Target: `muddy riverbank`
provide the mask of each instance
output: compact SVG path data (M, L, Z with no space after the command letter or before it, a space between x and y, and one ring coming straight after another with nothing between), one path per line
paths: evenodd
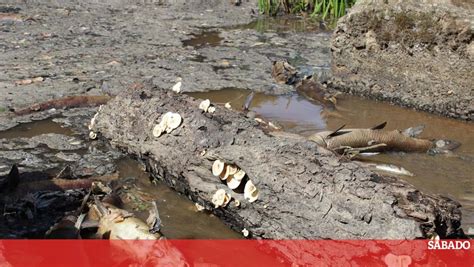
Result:
M339 21L332 38L331 46L333 57L332 69L334 77L331 84L342 91L375 99L388 101L400 105L471 122L474 118L474 5L472 1L441 1L437 0L427 1L371 1L359 0L347 15Z

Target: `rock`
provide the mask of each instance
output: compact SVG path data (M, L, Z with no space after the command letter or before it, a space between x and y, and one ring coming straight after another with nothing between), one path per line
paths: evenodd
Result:
M467 1L461 5L457 1L434 0L421 3L417 0L399 1L392 0L382 1L359 0L345 17L340 19L333 35L331 47L333 60L332 64L333 78L330 85L342 91L393 102L397 104L464 120L470 120L474 112L472 94L474 79L472 72L472 61L474 57L474 24L473 3ZM443 93L450 90L457 94L443 95Z

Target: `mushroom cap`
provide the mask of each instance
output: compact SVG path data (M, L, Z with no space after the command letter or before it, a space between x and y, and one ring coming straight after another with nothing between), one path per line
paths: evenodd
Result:
M259 191L254 185L251 180L248 180L246 184L245 183L244 194L244 198L246 199L251 203L257 200L259 195Z
M212 167L212 172L214 176L218 176L221 175L222 171L223 173L225 168L225 163L223 161L219 160L215 160Z
M225 169L222 173L221 171L221 180L225 180L230 176L234 174L238 171L238 168L234 165L230 164L226 164Z
M166 118L166 132L169 133L178 127L179 127L182 121L182 117L177 113L167 112L169 113L166 113L164 118L162 119L165 120Z
M209 107L210 107L210 101L211 100L207 99L203 101L199 104L199 109L204 110L202 111L207 112Z
M162 136L161 135L164 131L165 133L166 128L166 124L163 123L163 121L159 123L160 124L155 125L152 131L153 136L156 137Z
M233 175L239 171L239 168L237 166L230 164L226 167L226 171L228 172L228 175Z
M239 187L241 183L241 180L235 179L233 175L230 175L226 180L227 186L231 189L233 190Z
M213 106L210 106L207 111L210 113L214 113L216 110L217 109Z
M226 201L227 194L226 193L224 189L218 189L214 194L211 201L212 201L216 208L222 206L223 206Z
M179 78L177 83L172 87L172 91L177 92L175 93L180 93L181 89L182 81L181 83L181 78Z
M235 207L239 207L240 205L240 201L238 199L234 199L234 205Z
M244 178L246 174L245 171L244 171L240 169L241 170L239 170L235 173L233 174L233 178L240 181Z
M89 134L89 138L93 140L95 140L97 137L97 133L93 132L95 131L90 131Z
M226 207L225 206L231 201L231 197L232 198L229 194L225 193L224 202L222 206Z
M232 107L230 103L231 102L226 102L228 103L225 103L224 107L228 109L231 109Z

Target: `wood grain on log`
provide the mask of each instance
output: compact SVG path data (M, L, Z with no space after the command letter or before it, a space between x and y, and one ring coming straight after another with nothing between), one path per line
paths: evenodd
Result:
M153 175L171 187L211 210L225 222L239 232L245 228L256 238L279 238L384 239L411 239L430 236L435 233L443 237L459 234L461 216L458 203L450 199L422 193L410 185L396 178L380 176L351 162L343 162L331 152L319 148L315 143L300 139L270 136L262 131L254 120L246 118L239 113L218 106L215 113L204 113L198 108L200 101L188 96L156 89L139 88L123 92L110 102L100 111L93 129L109 140L114 145L144 161ZM232 191L218 177L212 176L211 167L215 159L235 164L246 172L260 192L259 199L251 204L243 198L243 194ZM160 122L160 117L169 111L179 113L184 120L178 128L157 138L152 135L152 128ZM242 204L237 207L231 202L226 207L214 208L210 201L217 189L224 189Z

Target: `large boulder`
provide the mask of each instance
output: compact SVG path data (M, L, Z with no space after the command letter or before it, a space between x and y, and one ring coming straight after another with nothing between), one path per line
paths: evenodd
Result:
M334 33L331 46L333 59L332 67L333 73L332 85L340 90L373 98L390 101L401 105L460 119L473 121L474 115L473 91L474 79L473 66L474 56L473 29L474 25L474 2L467 0L359 0L346 16L340 19Z

